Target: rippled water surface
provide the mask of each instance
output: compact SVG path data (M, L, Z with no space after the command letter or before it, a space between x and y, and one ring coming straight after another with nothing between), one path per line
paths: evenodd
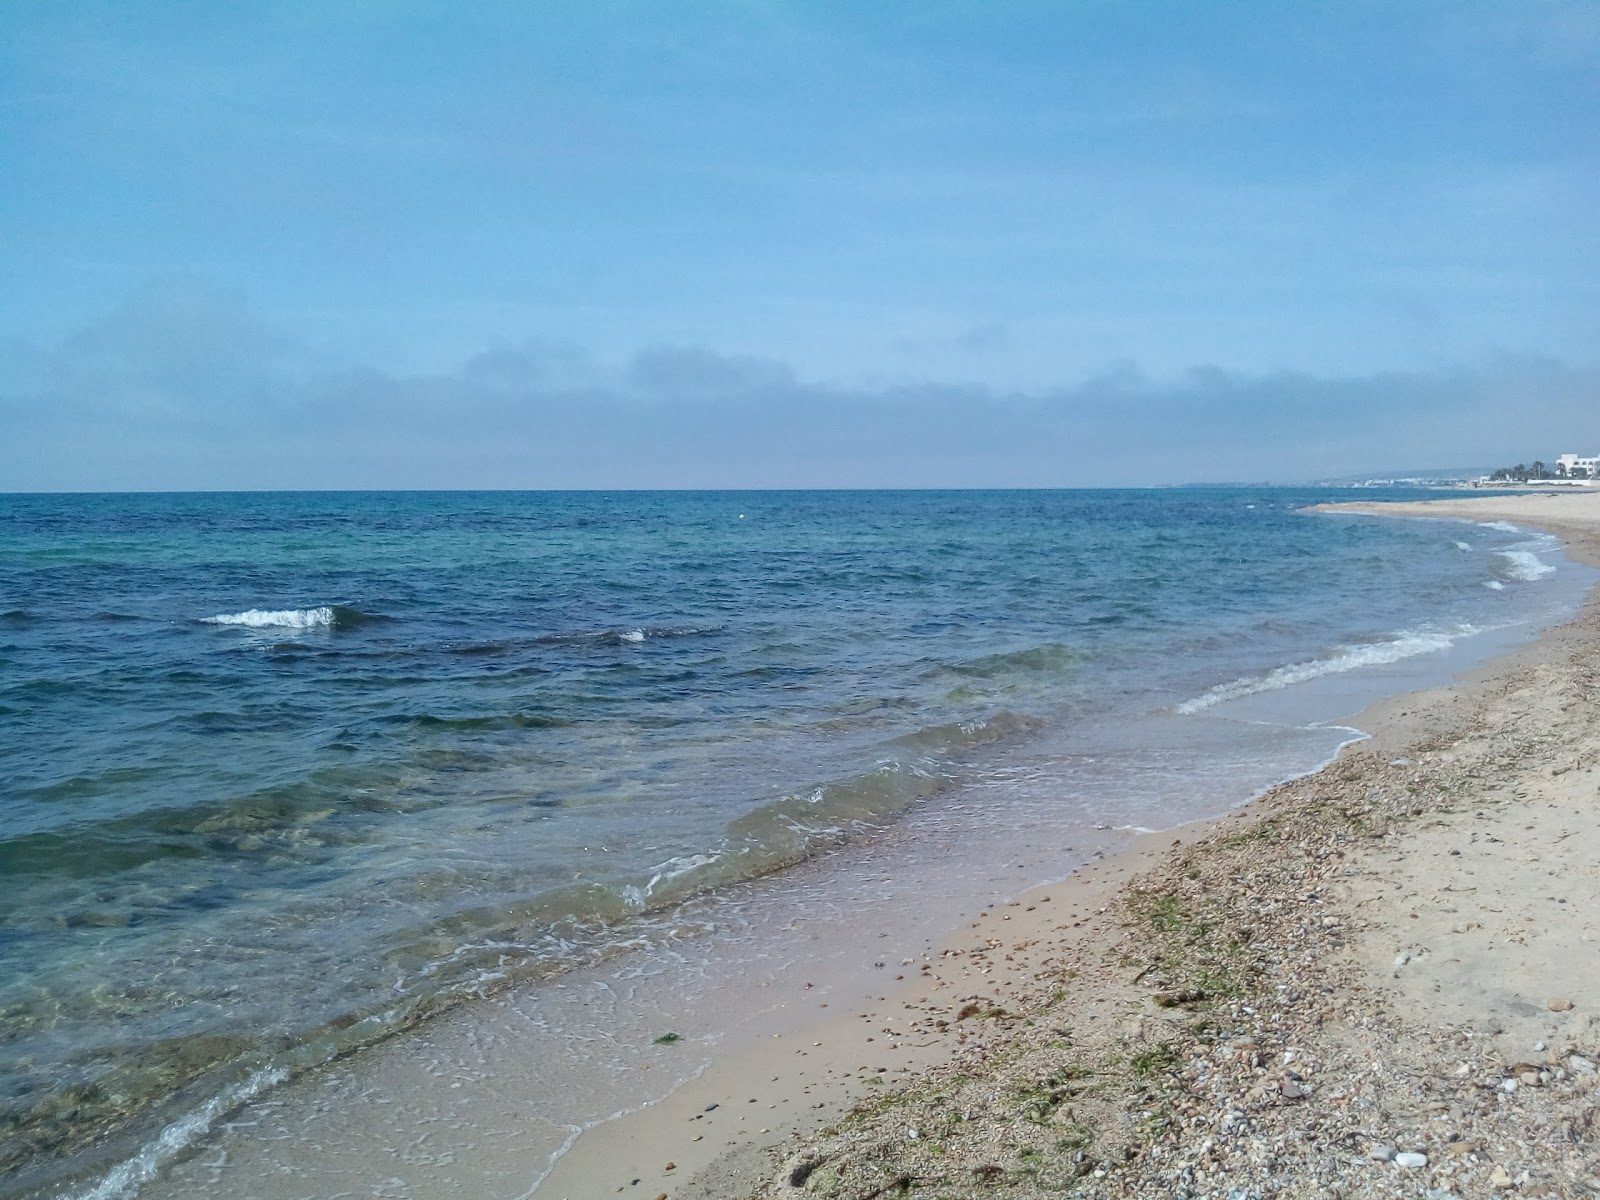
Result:
M1158 492L442 494L0 496L0 1168L33 1178L110 1133L146 1130L175 1111L375 1039L465 993L550 969L628 936L629 920L726 882L762 875L956 793L1007 818L1006 763L1029 762L1031 804L1052 788L1083 805L1084 744L1136 721L1205 722L1213 707L1439 652L1491 630L1557 615L1589 579L1558 557L1552 540L1506 527L1305 515L1302 506L1349 493L1190 489ZM1172 725L1186 755L1217 734Z

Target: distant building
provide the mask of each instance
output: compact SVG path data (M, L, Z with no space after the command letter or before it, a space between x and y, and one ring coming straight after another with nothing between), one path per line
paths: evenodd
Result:
M1571 477L1579 471L1589 478L1595 478L1600 472L1600 455L1590 456L1582 456L1575 454L1563 454L1557 457L1555 466L1557 474Z

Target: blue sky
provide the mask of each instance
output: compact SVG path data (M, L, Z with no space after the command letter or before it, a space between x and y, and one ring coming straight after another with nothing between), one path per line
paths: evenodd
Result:
M1600 5L1557 1L1438 2L668 3L10 3L0 9L0 489L363 486L1028 486L1309 476L1482 463L1600 447Z

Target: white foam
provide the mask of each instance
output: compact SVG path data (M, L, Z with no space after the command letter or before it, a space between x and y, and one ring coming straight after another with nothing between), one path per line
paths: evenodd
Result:
M619 636L621 641L632 643L640 643L646 641L646 633L641 629L634 629L621 633Z
M1508 564L1508 573L1514 578L1528 583L1555 572L1556 568L1545 562L1532 552L1519 549L1510 549L1497 552Z
M645 897L652 895L659 884L673 880L694 870L714 863L720 858L721 854L695 854L684 856L677 856L660 865L644 889Z
M1470 544L1461 541L1457 541L1453 544L1460 550L1465 552L1471 550Z
M1484 582L1484 586L1489 589L1498 591L1504 589L1504 583L1496 579L1492 579Z
M156 1138L132 1157L111 1170L98 1184L76 1196L73 1200L124 1200L135 1195L142 1185L154 1179L164 1165L208 1133L217 1119L286 1079L289 1073L280 1067L256 1071L243 1081L226 1089L200 1106L167 1125Z
M335 620L335 609L329 605L305 609L269 610L253 609L231 614L222 614L201 618L201 623L252 628L288 628L305 629L331 626Z
M1479 522L1478 524L1483 528L1499 530L1504 532L1519 533L1525 532L1523 528L1505 521L1494 521L1490 522Z
M1173 711L1189 716L1221 703L1269 691L1279 690L1328 675L1393 663L1415 656L1449 649L1457 639L1480 631L1472 626L1459 626L1453 634L1429 631L1404 631L1387 642L1340 646L1326 657L1283 666L1261 675L1243 677L1212 688L1200 696L1175 706Z

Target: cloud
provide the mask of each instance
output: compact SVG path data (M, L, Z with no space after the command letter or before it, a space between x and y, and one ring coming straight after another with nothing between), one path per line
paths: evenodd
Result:
M635 355L628 371L628 381L648 393L680 397L734 397L756 393L782 392L795 386L794 373L788 365L771 359L752 356L728 355L697 347L657 347L641 350Z
M13 402L27 395L63 413L153 426L211 418L248 423L254 416L292 409L313 381L326 373L331 364L327 359L254 316L241 295L185 278L173 278L146 286L108 314L79 329L50 350L13 341L0 359L0 393Z
M1474 465L1596 448L1573 440L1594 433L1591 418L1600 372L1543 359L1506 357L1449 370L1330 378L1294 373L1249 374L1203 365L1175 378L1151 378L1131 364L1051 390L1016 392L931 379L861 387L809 381L782 361L691 346L646 347L619 364L600 363L575 345L536 339L488 348L446 372L405 374L339 359L276 330L232 294L177 280L152 287L53 347L13 341L0 347L0 490L412 487L927 487L1090 486L1223 480L1296 480L1353 473Z

